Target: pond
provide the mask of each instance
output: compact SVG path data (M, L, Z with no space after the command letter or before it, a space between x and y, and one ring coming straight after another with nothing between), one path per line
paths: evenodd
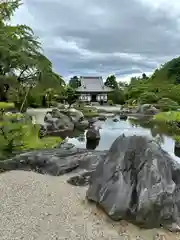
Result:
M180 157L180 152L176 151L175 153L175 142L172 138L173 137L168 136L166 131L165 130L162 125L160 127L156 125L148 124L148 121L144 121L134 122L133 120L127 119L126 121L122 120L117 120L119 121L114 123L113 118L109 118L105 121L99 121L95 123L96 125L101 127L100 132L101 138L99 142L95 142L87 143L86 140L85 135L86 131L78 134L77 135L77 132L75 137L70 137L68 138L68 142L72 143L76 146L80 148L84 148L100 150L108 150L114 141L117 137L124 133L126 136L131 135L141 135L150 136L156 138L159 142L164 150L168 151L170 154L174 156L174 151L175 155Z

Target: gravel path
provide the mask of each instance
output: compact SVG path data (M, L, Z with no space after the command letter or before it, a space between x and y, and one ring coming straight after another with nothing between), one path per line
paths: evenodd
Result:
M65 182L70 176L54 177L46 175L41 175L33 172L11 171L0 175L0 240L19 240L23 239L28 240L59 240L63 239L72 240L91 240L95 239L100 240L135 240L137 235L141 235L142 239L152 240L157 238L152 237L161 230L140 230L132 225L125 223L127 222L115 223L110 221L103 212L97 209L94 204L90 204L85 201L85 196L86 188L76 187L70 185ZM180 239L176 234L164 233L166 236L166 240L174 239ZM132 237L127 238L127 234Z

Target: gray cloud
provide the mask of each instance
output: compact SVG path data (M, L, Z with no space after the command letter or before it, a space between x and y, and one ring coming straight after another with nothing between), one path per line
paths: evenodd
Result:
M156 0L147 1L139 0L116 0L112 1L106 0L78 0L74 1L70 0L26 0L25 5L31 15L35 20L36 24L32 24L33 28L42 41L45 52L52 61L55 69L61 74L66 75L76 74L80 75L85 74L96 74L100 73L104 75L114 72L118 75L130 74L140 72L150 72L159 64L170 59L178 54L180 38L179 32L180 24L179 22L180 16L177 10L180 9L180 4L172 0L177 5L170 11L175 13L169 14L169 8L168 1L163 0L161 5L155 6Z

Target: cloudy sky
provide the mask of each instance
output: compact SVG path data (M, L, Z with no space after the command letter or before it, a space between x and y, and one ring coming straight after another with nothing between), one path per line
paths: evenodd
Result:
M140 0L46 0L24 0L24 4L18 10L12 20L13 23L23 23L31 26L42 42L45 54L50 58L56 71L66 78L68 78L72 75L101 75L104 77L110 74L115 74L119 79L128 80L129 76L138 75L143 72L150 73L160 64L180 54L180 0Z

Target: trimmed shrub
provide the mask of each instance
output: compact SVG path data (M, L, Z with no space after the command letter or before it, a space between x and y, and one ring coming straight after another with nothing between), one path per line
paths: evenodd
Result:
M9 114L11 115L4 114L2 120L1 118L0 127L0 155L3 156L7 156L12 154L17 151L31 150L48 148L52 148L56 146L62 141L61 138L57 137L46 137L41 139L39 138L39 134L40 126L38 125L33 125L31 121L21 114Z
M112 106L113 105L113 101L112 100L108 100L108 105Z
M169 98L163 98L159 100L157 105L159 109L160 108L162 111L166 111L177 110L179 106L178 103Z
M139 98L138 100L140 104L146 104L157 103L158 99L158 96L153 92L144 92L146 93L142 93Z

